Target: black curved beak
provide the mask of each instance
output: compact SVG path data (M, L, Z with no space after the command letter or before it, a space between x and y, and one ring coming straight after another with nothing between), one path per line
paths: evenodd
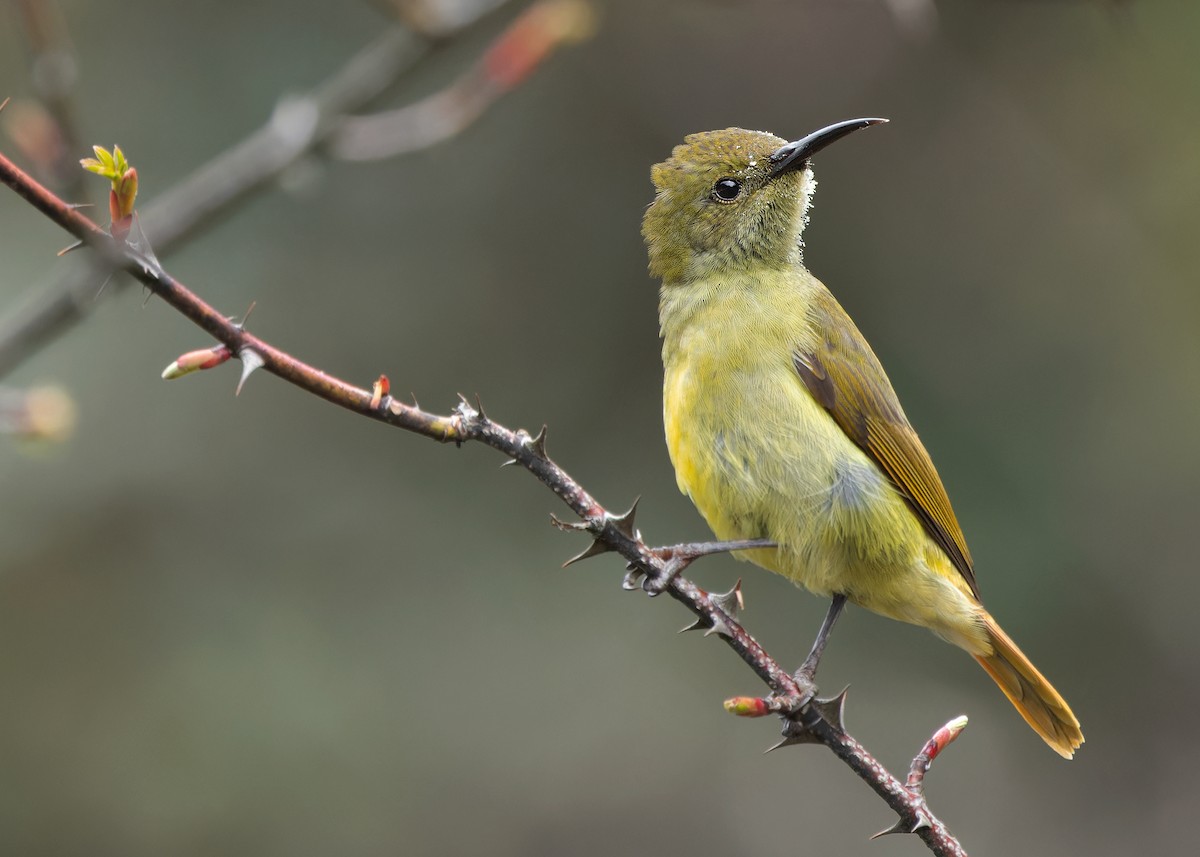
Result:
M805 168L812 156L832 143L860 129L875 125L887 123L888 119L878 118L861 118L837 123L821 129L779 148L768 157L771 164L771 175L775 176L793 170Z

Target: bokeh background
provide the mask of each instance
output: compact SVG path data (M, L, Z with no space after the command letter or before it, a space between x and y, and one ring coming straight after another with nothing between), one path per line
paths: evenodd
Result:
M436 411L477 392L496 420L534 429L548 422L550 453L604 502L619 509L640 494L642 534L658 544L706 536L704 524L676 489L661 436L655 284L648 279L638 224L651 195L647 169L688 132L738 124L793 136L859 114L893 120L822 153L806 257L874 343L956 502L989 607L1075 706L1089 741L1071 764L1048 751L969 658L923 631L850 610L820 670L827 690L850 683L850 730L899 773L937 725L966 712L972 725L929 775L931 804L974 854L1118 855L1194 848L1200 656L1196 617L1200 404L1200 62L1200 4L1180 2L614 0L601 6L595 38L560 54L461 136L418 155L364 165L313 160L165 258L166 267L230 315L257 301L252 329L302 358L365 385L381 372ZM797 748L763 756L778 724L728 717L720 701L761 687L719 641L674 633L689 618L677 604L621 591L617 559L558 568L584 542L547 526L556 498L485 447L453 449L352 417L261 374L235 399L236 365L164 385L161 367L207 339L160 303L129 287L100 299L89 321L27 359L5 384L61 383L77 401L78 429L63 445L0 444L0 853L35 855L291 855L924 854L917 839L866 840L893 820L885 806L823 749ZM119 142L138 167L146 201L263 122L281 94L315 85L386 25L378 5L271 0L239 3L62 2L80 75L73 97L86 144ZM744 574L749 629L786 664L804 655L827 605L724 556L693 569L702 586L723 590ZM7 190L0 197L0 311L55 282L66 237ZM461 71L519 9L493 15L398 86L385 105L431 94ZM27 53L13 6L0 6L0 96L32 93Z

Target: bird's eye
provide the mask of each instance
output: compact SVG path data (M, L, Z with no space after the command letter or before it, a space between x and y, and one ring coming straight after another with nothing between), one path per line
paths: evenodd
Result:
M742 189L740 182L730 178L725 178L716 182L712 189L712 195L713 199L719 202L726 203L733 202L741 195Z

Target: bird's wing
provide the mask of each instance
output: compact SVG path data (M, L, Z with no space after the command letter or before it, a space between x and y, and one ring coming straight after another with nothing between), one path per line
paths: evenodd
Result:
M927 452L907 420L882 366L847 314L827 292L812 307L816 327L825 337L817 347L796 350L792 357L798 375L816 401L826 409L851 440L881 468L906 499L924 527L962 575L978 599L979 595L971 557L947 494Z

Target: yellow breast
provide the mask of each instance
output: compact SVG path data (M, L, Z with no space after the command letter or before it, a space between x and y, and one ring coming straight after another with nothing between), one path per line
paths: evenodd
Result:
M757 277L751 282L692 283L674 293L665 288L661 307L664 338L664 420L667 444L679 483L720 539L770 538L781 544L779 550L749 552L748 558L818 593L846 592L861 603L893 587L879 584L881 576L899 584L895 569L911 566L928 542L916 518L881 470L852 442L803 385L792 364L793 349L810 347L818 335L806 309L814 289L823 288L804 271L774 280Z

